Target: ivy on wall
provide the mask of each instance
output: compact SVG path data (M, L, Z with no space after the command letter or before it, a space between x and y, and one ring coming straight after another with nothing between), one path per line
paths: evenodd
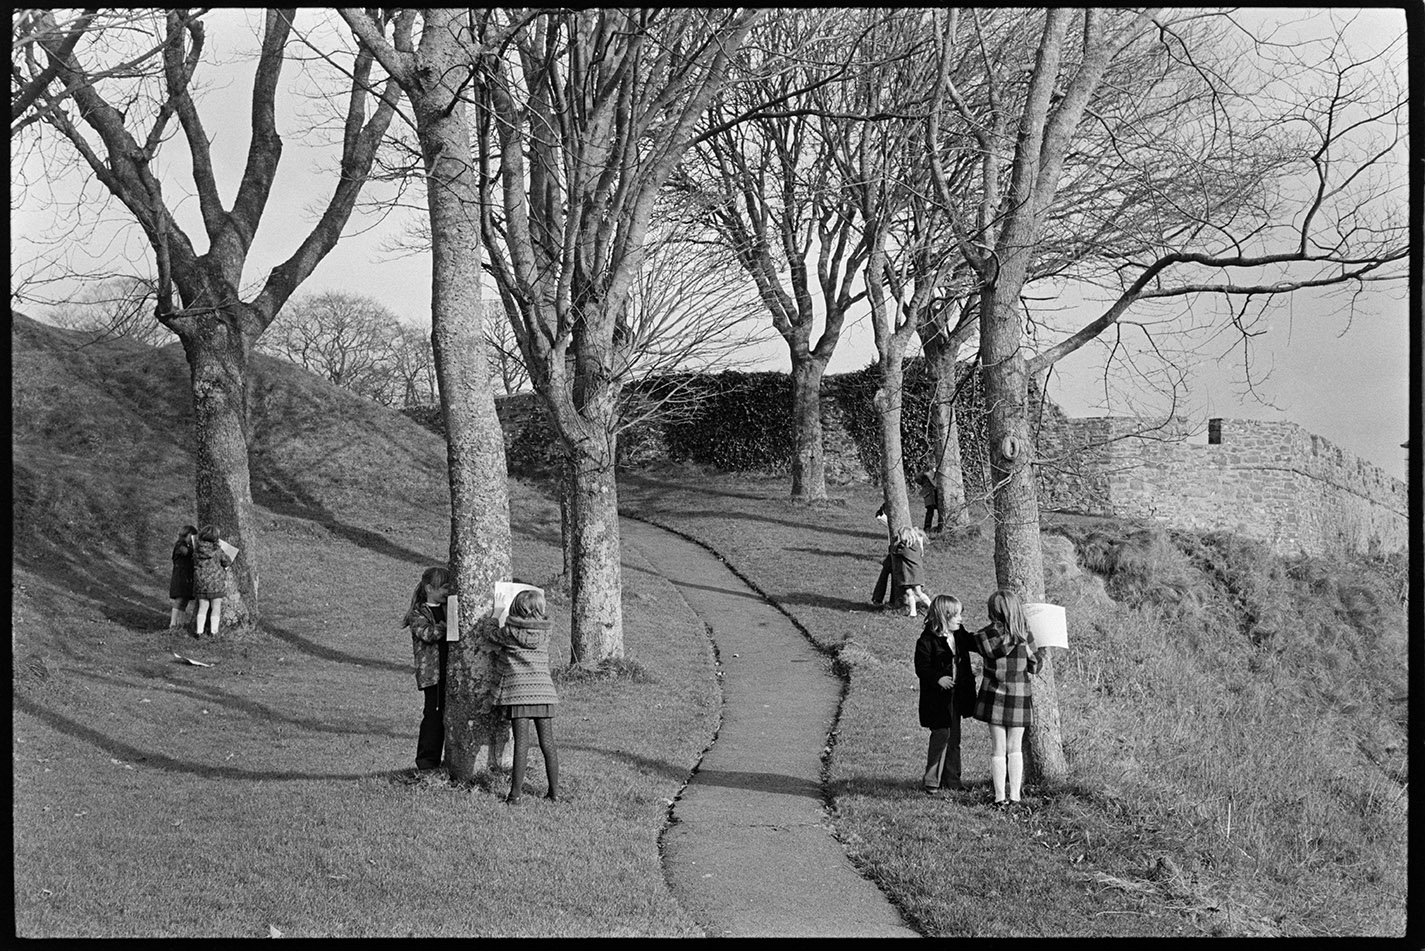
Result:
M660 459L691 462L725 471L788 474L793 454L790 374L780 372L745 372L729 370L716 374L684 374L653 378L630 387L623 396L629 416L642 416L650 405L661 407L647 420L628 427L619 436L619 464L637 465ZM855 461L827 458L827 470L846 480L879 482L881 449L874 397L877 385L875 366L850 373L827 375L822 383L822 417L828 457L837 445L854 449ZM558 468L558 444L541 403L533 393L497 397L497 407L505 433L509 471L516 476L552 475ZM902 401L902 443L907 478L933 466L935 455L932 409L933 383L923 358L906 360ZM977 373L961 364L956 406L962 462L967 470L967 491L983 481L970 478L983 467L983 421L978 409ZM444 434L439 407L413 407L402 411L436 433Z

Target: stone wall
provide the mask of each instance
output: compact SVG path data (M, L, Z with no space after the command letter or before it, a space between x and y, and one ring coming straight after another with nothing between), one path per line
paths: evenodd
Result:
M1126 417L1067 418L1053 403L1044 403L1038 434L1037 461L1041 509L1094 515L1154 518L1174 527L1202 530L1224 530L1264 540L1280 553L1397 552L1407 547L1408 507L1405 483L1293 423L1221 419L1209 420L1209 443L1190 442L1186 421L1176 417L1161 425ZM496 399L512 473L550 476L556 471L557 445L536 397L524 394ZM872 481L841 408L831 398L823 401L828 482L836 484ZM978 499L984 492L982 428L974 392L964 392L959 401L959 425L968 499ZM621 437L620 458L626 464L639 464L659 455L661 443L652 427L637 427Z
M1148 429L1140 419L1104 417L1054 421L1041 435L1041 506L1053 510L1154 518L1176 527L1230 531L1264 540L1281 553L1392 552L1406 548L1408 523L1407 493L1404 483L1292 423L1226 419L1210 421L1208 444L1186 442L1186 424L1179 417L1161 429Z

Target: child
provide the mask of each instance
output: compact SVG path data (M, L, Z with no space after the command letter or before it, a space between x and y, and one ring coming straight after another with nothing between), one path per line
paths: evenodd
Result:
M1028 627L1020 599L1014 591L998 590L988 598L987 607L990 624L973 635L975 649L986 659L973 717L989 723L992 741L991 774L996 807L1001 808L1020 801L1023 766L1021 745L1024 730L1032 721L1032 698L1029 675L1038 670L1038 661L1028 648Z
M922 555L925 544L924 532L911 526L905 526L898 531L890 548L893 595L890 604L905 603L907 617L917 617L917 605L929 606L931 601L923 586Z
M424 571L413 593L410 607L402 623L411 631L417 687L424 693L424 708L418 736L416 766L418 770L435 770L441 765L444 743L444 725L445 687L448 650L446 635L446 604L450 591L449 573L445 567L433 566Z
M172 550L172 570L170 580L169 596L171 600L170 628L180 627L180 618L185 617L189 603L194 600L194 549L198 529L192 525L184 525L181 529Z
M922 787L927 794L934 795L945 789L961 789L961 739L959 703L956 694L957 690L973 691L973 675L969 668L969 652L970 636L961 624L962 608L958 598L941 594L933 599L922 631L915 646L914 667L920 686L918 713L920 725L931 730ZM968 687L965 682L967 674L970 678Z
M940 506L938 489L935 482L935 474L933 470L927 470L920 473L917 480L926 509L924 518L923 531L927 533L932 532L932 524L938 520L938 525L934 530L943 532L943 513Z
M226 586L226 570L233 562L219 544L220 536L215 526L207 525L198 535L193 551L194 567L194 593L197 599L195 638L204 635L205 621L211 612L211 633L216 636L220 628L222 602Z
M549 669L550 622L547 618L544 594L537 590L524 590L515 595L504 627L493 630L489 636L501 649L497 663L498 683L493 703L512 724L514 748L510 790L505 802L513 804L521 800L528 745L528 722L532 718L546 769L548 788L545 799L558 800L558 765L552 720L554 707L558 702Z

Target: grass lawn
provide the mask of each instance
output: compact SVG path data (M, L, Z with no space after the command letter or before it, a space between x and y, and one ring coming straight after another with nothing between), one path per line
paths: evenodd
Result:
M444 442L405 419L268 358L254 358L251 465L261 551L262 631L202 642L165 630L172 533L193 517L187 370L180 353L121 342L88 346L16 315L12 329L12 693L14 921L18 937L519 936L697 936L697 926L669 895L658 852L670 805L719 723L719 688L705 628L652 566L630 554L623 573L626 662L606 676L556 674L562 802L544 803L542 758L531 755L523 805L503 805L507 776L486 774L471 788L428 777L408 784L421 706L400 621L422 568L446 560L449 518ZM1139 532L1134 526L1059 519L1045 545L1049 598L1069 607L1073 648L1056 659L1070 784L1062 790L1026 789L1033 811L1007 818L988 809L988 730L970 720L962 747L968 791L933 800L918 789L927 732L918 727L911 651L921 623L868 604L885 541L874 487L847 487L829 504L791 505L785 479L719 475L675 466L621 476L623 509L708 545L836 661L848 681L825 770L835 830L852 858L927 936L1401 935L1404 931L1406 847L1405 636L1396 583L1342 560L1282 562L1234 540ZM981 625L993 580L991 538L972 531L933 540L926 557L930 591L960 596L970 625ZM515 575L541 584L560 566L558 509L539 486L510 481ZM553 598L554 658L568 658L569 604Z
M620 500L627 512L681 532L714 550L751 584L774 598L812 641L838 659L849 680L826 773L839 835L853 858L927 936L1401 935L1405 908L1404 631L1398 605L1342 567L1298 566L1299 580L1274 576L1261 589L1294 590L1296 612L1270 650L1250 650L1221 603L1234 600L1208 590L1201 574L1161 553L1143 576L1180 599L1175 613L1150 601L1138 607L1106 599L1101 582L1046 560L1050 599L1069 606L1074 648L1055 658L1070 784L1053 792L1027 787L1030 812L1007 819L989 809L988 729L965 720L962 745L966 791L930 798L919 790L927 732L917 726L913 647L922 622L869 604L885 545L884 527L872 517L881 497L875 487L839 487L830 503L792 505L783 479L720 475L668 468L623 477ZM985 599L994 589L992 532L973 531L933 539L926 555L927 591L959 596L971 627L986 624ZM1275 560L1238 554L1226 575L1246 581ZM1072 519L1059 519L1066 533L1087 531ZM1352 641L1342 630L1374 631ZM1313 623L1330 609L1336 624ZM1301 815L1315 820L1303 839Z
M645 675L561 683L557 728L565 802L503 805L507 775L471 790L431 778L410 786L397 780L412 764L421 703L411 672L410 646L397 627L423 563L441 560L445 520L435 516L381 552L361 547L306 520L278 517L264 537L272 550L264 587L269 632L242 643L200 642L161 631L167 609L155 584L148 626L115 623L84 604L63 615L72 647L43 680L30 679L14 703L15 922L19 936L317 936L510 935L515 936L694 935L700 932L666 891L657 844L669 805L716 726L717 689L703 629L658 575L635 563L627 573L628 655ZM515 482L516 572L542 581L557 565L557 509ZM57 597L43 579L19 573L29 604ZM555 656L568 655L567 604L556 604ZM526 775L529 789L543 791L543 764L536 752ZM174 651L215 665L205 669L178 662Z

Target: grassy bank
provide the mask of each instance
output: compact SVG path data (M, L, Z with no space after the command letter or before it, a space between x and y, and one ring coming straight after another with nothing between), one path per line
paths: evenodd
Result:
M839 833L854 858L928 935L1402 935L1405 903L1405 641L1399 594L1403 569L1307 559L1285 562L1232 537L1171 536L1117 523L1064 517L1045 524L1049 597L1069 609L1074 647L1055 660L1071 784L1053 792L1031 788L1032 813L1006 821L988 810L988 736L983 724L967 724L963 746L969 790L945 800L930 800L917 789L926 733L917 727L911 653L919 622L871 607L868 597L885 543L873 488L847 488L832 504L792 507L783 480L721 477L668 470L625 478L621 498L628 512L674 527L720 553L740 574L780 603L814 641L840 659L851 680L828 773ZM984 624L984 599L994 586L990 533L974 531L933 541L926 559L932 592L959 595L972 625Z
M507 776L491 776L471 790L434 779L408 785L420 712L408 638L398 627L422 567L446 559L449 516L442 441L397 415L354 399L290 368L262 360L255 398L253 478L262 542L264 630L239 640L198 640L167 633L169 550L176 527L192 519L182 355L115 343L75 349L69 337L17 322L13 360L15 496L12 574L14 921L19 936L493 936L694 935L698 927L669 896L657 849L669 805L716 727L718 689L703 628L656 573L637 561L625 566L629 663L620 677L559 681L558 733L564 802L503 805ZM521 483L511 482L515 572L540 582L560 565L557 507ZM568 657L568 604L554 601L554 654ZM543 792L543 762L534 754L526 780L531 791ZM191 666L174 652L213 666Z

